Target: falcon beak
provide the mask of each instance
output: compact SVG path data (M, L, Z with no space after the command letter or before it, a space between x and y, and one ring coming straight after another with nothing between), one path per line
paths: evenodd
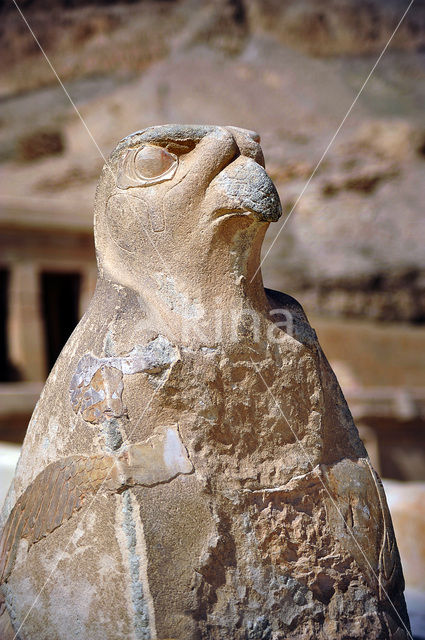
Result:
M260 222L275 222L280 218L282 211L279 195L271 179L263 167L252 159L245 156L240 156L224 168L212 181L207 191L207 198L216 203L214 209L216 216L241 215L253 214Z

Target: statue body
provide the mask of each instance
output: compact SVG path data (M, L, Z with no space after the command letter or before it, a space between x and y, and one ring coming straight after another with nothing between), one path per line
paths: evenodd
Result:
M365 638L402 640L409 637L401 568L385 496L358 435L338 383L299 304L287 295L263 289L259 265L261 245L267 226L280 216L279 197L264 169L258 135L238 128L170 125L135 133L119 143L103 171L96 196L95 230L99 277L92 304L68 341L50 375L29 426L15 478L4 506L0 572L4 599L0 624L5 640L16 636L23 640L166 640L264 640Z

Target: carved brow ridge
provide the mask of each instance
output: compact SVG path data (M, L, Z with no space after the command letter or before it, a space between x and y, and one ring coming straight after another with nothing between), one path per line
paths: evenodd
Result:
M132 148L144 144L151 144L162 147L173 153L179 154L183 154L193 150L198 142L207 135L220 128L220 127L208 125L164 125L160 126L154 126L134 133L121 140L113 154L118 153L125 148Z

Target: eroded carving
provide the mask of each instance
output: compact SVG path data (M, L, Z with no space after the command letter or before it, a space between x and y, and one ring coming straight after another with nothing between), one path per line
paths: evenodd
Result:
M85 505L88 499L99 491L118 491L130 486L139 485L148 487L167 482L179 475L192 473L193 468L179 434L177 427L165 427L146 441L127 446L116 456L109 455L93 456L71 456L48 465L34 480L18 499L3 529L0 541L0 584L8 579L14 564L20 540L27 540L29 548L60 526Z
M159 373L171 365L178 358L178 352L167 340L160 336L144 347L136 346L127 356L98 358L90 354L84 355L79 362L75 373L71 380L70 389L71 404L75 413L80 413L84 420L93 424L98 424L110 418L122 416L127 412L122 402L123 382L123 375L129 375L142 372L153 374Z

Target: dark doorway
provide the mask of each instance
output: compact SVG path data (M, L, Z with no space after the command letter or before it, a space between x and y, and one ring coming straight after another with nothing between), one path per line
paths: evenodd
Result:
M48 371L52 368L60 352L79 320L79 304L81 277L79 273L58 273L46 272L41 274L42 309L43 311Z
M8 363L7 344L7 327L8 305L8 294L9 272L5 269L0 269L0 382L8 381L7 368Z
M9 301L9 289L10 273L8 269L4 268L0 268L0 382L14 382L20 380L20 374L16 367L11 363L9 358L8 337L8 323Z

